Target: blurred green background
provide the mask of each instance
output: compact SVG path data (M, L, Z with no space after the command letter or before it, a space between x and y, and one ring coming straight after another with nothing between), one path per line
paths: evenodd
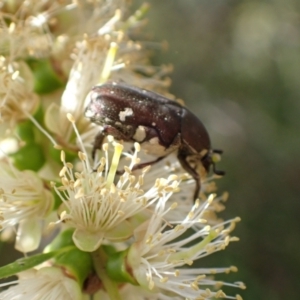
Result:
M227 174L223 179L218 181L219 191L229 190L230 196L224 217L240 216L243 220L238 225L234 233L241 238L240 242L232 244L225 251L214 256L212 260L215 266L236 265L240 269L237 274L227 276L227 280L243 280L248 288L244 291L229 291L241 294L245 300L266 299L299 299L300 257L300 241L299 237L300 221L300 185L299 181L300 165L299 155L300 147L300 2L296 0L269 0L253 1L217 0L150 0L151 8L148 17L150 30L157 40L167 40L169 44L169 51L155 56L155 63L172 63L175 68L172 78L171 92L185 101L188 107L200 117L210 133L213 146L224 150L223 159L217 168L226 170ZM137 4L144 1L133 1Z

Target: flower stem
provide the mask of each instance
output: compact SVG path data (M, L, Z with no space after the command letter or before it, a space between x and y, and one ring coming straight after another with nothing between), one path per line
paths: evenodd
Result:
M105 267L105 263L107 259L107 256L103 250L103 249L99 248L98 250L92 253L92 256L95 270L104 287L104 288L108 295L111 300L121 300L121 296L120 296L118 287L116 282L112 281L108 276Z

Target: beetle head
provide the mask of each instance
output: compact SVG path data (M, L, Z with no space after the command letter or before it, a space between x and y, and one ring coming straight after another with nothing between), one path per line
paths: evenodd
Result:
M214 174L221 176L225 175L225 173L224 171L216 170L215 164L221 159L221 155L223 152L224 151L220 150L213 149L207 153L203 158L202 160L202 164L206 171L207 172L209 172L209 169L212 164Z

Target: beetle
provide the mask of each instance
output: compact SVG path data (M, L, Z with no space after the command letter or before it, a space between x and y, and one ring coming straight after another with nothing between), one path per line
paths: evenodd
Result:
M96 150L101 148L105 136L111 135L116 139L130 142L139 142L144 150L149 154L153 155L158 158L152 161L136 165L135 169L156 163L171 153L177 151L177 157L183 169L189 173L194 179L196 183L194 195L194 200L198 198L199 193L201 186L201 179L199 167L203 166L207 174L212 164L214 174L220 175L224 175L224 172L215 169L216 156L222 154L222 150L215 150L211 148L211 143L207 130L199 119L188 109L177 102L154 92L129 85L119 82L110 82L100 85L94 86L89 95L90 101L85 111L85 115L92 122L101 126L101 130L95 139L92 155L94 159Z

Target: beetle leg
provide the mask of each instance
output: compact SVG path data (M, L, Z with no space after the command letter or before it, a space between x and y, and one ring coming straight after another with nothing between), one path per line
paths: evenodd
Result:
M108 126L104 126L102 130L97 134L95 139L92 151L92 158L94 161L96 152L99 149L101 149L103 142L104 138L108 135L112 135L116 140L120 140L129 141L130 139L127 135L123 133L119 130L109 125Z
M145 134L144 140L140 141L143 149L144 149L146 153L158 156L158 158L152 161L141 163L134 166L132 170L135 170L143 168L147 166L152 165L160 161L177 148L180 142L180 135L176 135L170 146L165 146L165 145L161 143L161 138L159 132L154 128L149 127L145 126L141 126L143 127L143 131Z
M101 149L102 144L105 137L105 133L104 135L103 131L101 131L96 135L93 146L92 153L91 153L93 161L95 160L96 151L99 149Z
M201 187L201 180L199 175L194 168L192 168L186 159L189 156L187 155L186 155L185 151L180 151L179 149L177 157L180 163L184 170L188 172L193 178L194 179L196 184L195 188L194 197L193 196L194 201L198 198Z
M160 157L159 157L155 160L148 162L138 164L134 166L133 165L132 171L133 171L144 168L145 167L149 165L155 164L156 163L160 161L164 158L166 157L164 156ZM121 171L117 171L117 174L120 175L124 174L125 171L123 170Z
M160 161L164 158L166 157L164 156L160 157L159 157L155 160L148 162L138 164L134 166L132 170L135 171L133 170L141 169L145 167L156 163Z

